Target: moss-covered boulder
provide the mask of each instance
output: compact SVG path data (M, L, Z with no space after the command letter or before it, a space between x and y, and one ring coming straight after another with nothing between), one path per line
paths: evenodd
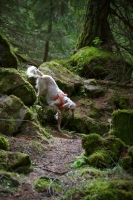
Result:
M119 138L123 141L128 145L133 145L133 110L117 110L113 112L112 116L112 120L110 129L109 134L114 135Z
M3 169L7 171L11 171L14 170L14 171L21 167L24 167L29 168L31 164L31 162L29 156L26 154L25 154L18 152L12 152L1 150L0 153L0 169Z
M16 96L21 99L24 103L26 105L31 105L35 102L36 98L36 94L34 89L29 82L25 80L17 70L13 69L0 69L0 94L5 94L10 95L12 94Z
M131 77L132 70L132 66L128 63L112 53L104 51L94 47L85 47L81 49L70 58L70 63L74 70L81 76L88 78L93 78L100 79L107 78L111 80L119 80L117 81L125 80L129 80Z
M10 194L10 193L14 192L14 190L18 188L20 185L19 181L17 180L15 174L10 172L0 171L0 178L1 176L0 181L0 186L1 190L0 191L0 195L1 199L5 199L5 192Z
M76 94L80 90L82 83L81 78L78 76L73 74L71 71L64 67L60 64L56 62L50 61L52 62L46 62L42 64L39 68L39 70L43 72L45 74L47 74L53 77L61 90L62 90L68 94L70 97L72 94Z
M32 138L44 139L43 140L43 141L47 141L48 138L50 138L50 133L49 133L44 129L46 128L43 128L38 124L34 122L29 121L27 122L22 124L22 126L20 128L20 132L23 134L25 134L31 137Z
M108 99L108 103L114 106L116 110L117 109L127 109L129 105L129 97L126 95L122 95L118 93L120 92L114 92L111 96L109 100Z
M42 177L42 178L37 179L34 184L34 188L36 191L45 193L47 196L56 195L60 194L58 193L61 192L62 188L60 182L56 179L51 179L46 177ZM49 189L50 187L50 191Z
M123 161L121 160L126 158L124 157L128 155L126 146L119 138L111 137L103 138L97 134L93 133L95 134L83 135L82 138L82 145L85 151L85 156L88 157L88 164L95 167L102 168L106 168L113 165L114 167L120 160L121 164L121 166L124 166L125 165L122 165ZM131 160L132 161L127 163L126 167L129 168L131 167L131 163L133 161L133 160L130 155ZM126 155L125 153L126 151Z
M88 134L95 132L96 132L101 135L108 131L108 127L106 123L98 121L95 121L97 120L91 118L86 115L82 115L81 111L80 113L80 109L76 108L76 109L73 119L71 116L70 117L68 112L64 112L62 116L62 120L61 127L64 127L64 129L69 129L70 131L74 131L79 133ZM55 111L45 104L44 103L44 107L43 114L44 123L43 125L47 124L51 124L53 126L57 125L57 120L55 120L54 116L56 113ZM104 133L103 131L104 129Z
M11 136L18 132L19 129L24 122L28 120L31 120L32 116L31 112L30 111L23 103L20 99L13 95L9 96L5 96L7 95L0 97L0 112L1 116L0 125L0 132L5 135L9 135Z
M71 199L75 200L77 199L90 200L114 200L127 200L125 199L132 200L133 198L133 181L131 180L116 179L110 178L111 179L103 178L98 178L100 179L95 179L87 181L86 180L82 185L78 186L77 187L66 191L66 194L60 199L65 200Z
M1 136L0 137L0 149L7 150L9 149L9 143L7 139L5 137Z
M84 85L85 94L90 98L97 98L104 95L106 91L107 90L103 87L101 87L101 86L96 84L96 80L95 82L90 81L93 79L88 80L90 79L86 80L83 81Z
M79 114L79 111L76 111L75 114L74 118L69 117L68 115L64 115L64 119L63 117L62 121L65 125L66 124L65 127L69 127L68 128L75 131L76 132L84 134L88 134L96 132L97 133L100 135L102 135L108 131L108 127L106 123L96 120L87 116L81 116L83 115ZM67 124L65 122L67 121Z
M6 39L0 34L0 68L17 68L18 66L18 61L16 57L11 49L10 45Z

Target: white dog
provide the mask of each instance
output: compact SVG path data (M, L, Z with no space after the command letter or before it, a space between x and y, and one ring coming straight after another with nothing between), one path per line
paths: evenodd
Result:
M65 93L61 90L59 88L55 81L51 76L47 75L45 75L34 66L30 66L27 70L27 75L30 79L30 77L35 77L36 79L36 88L38 91L37 96L38 98L38 100L41 95L46 95L46 100L49 106L53 108L53 109L57 111L55 117L58 121L58 130L61 131L61 125L62 113L64 110L68 110L69 111L69 115L73 117L74 116L74 112L76 105L71 99L67 97L67 94L63 94Z

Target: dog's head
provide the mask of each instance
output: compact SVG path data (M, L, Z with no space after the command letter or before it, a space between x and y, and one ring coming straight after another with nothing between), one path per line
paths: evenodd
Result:
M69 115L72 117L74 117L74 113L76 106L76 105L73 101L71 105L70 103L69 110Z

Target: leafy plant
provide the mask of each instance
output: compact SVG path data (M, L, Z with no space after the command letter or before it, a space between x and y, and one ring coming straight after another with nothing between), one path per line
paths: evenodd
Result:
M77 158L77 159L72 165L73 168L79 168L87 163L87 157L85 156L80 156L78 157Z
M92 41L95 46L98 46L102 44L102 42L99 37L95 37L93 41Z

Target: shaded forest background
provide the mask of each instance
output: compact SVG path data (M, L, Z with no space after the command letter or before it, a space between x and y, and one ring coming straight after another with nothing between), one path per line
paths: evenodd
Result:
M9 41L12 45L13 50L17 53L23 54L32 58L37 64L54 59L67 59L73 52L76 46L77 49L88 45L92 46L103 46L115 53L121 55L124 59L132 64L133 62L133 2L128 0L127 1L121 0L101 0L96 1L86 0L78 0L80 1L72 0L23 0L0 0L0 31Z

